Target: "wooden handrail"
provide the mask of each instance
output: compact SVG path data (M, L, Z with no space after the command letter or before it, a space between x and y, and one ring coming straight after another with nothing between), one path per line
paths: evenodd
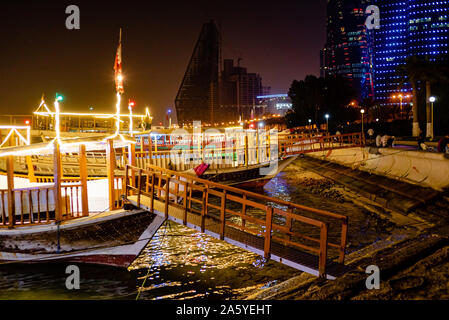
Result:
M347 217L333 213L287 202L244 190L220 184L178 172L150 165L147 170L127 165L125 181L129 181L132 172L138 172L139 179L136 188L126 182L126 190L134 190L137 194L138 206L141 202L141 195L151 196L151 208L155 208L153 203L155 196L164 203L164 215L168 219L170 203L184 210L182 221L187 224L187 211L196 212L201 215L201 230L205 232L205 218L217 219L220 225L219 234L222 240L225 236L225 226L236 227L246 232L260 234L247 228L244 222L248 221L264 229L264 257L269 258L271 254L271 244L273 239L282 243L295 246L319 254L319 276L325 276L328 246L339 248L339 262L344 263L347 232ZM289 211L285 211L247 199L252 198L283 205L289 208L294 208L342 222L341 241L338 245L328 241L328 224L318 218L311 218ZM291 230L293 220L320 228L320 238L306 236ZM260 219L247 215L247 206L265 210L265 219ZM319 244L319 250L309 245L293 242L291 237L306 239ZM227 209L226 201L231 201L242 205L242 212L240 213ZM235 215L241 217L242 225L237 225L226 219L226 214ZM288 222L285 226L273 222L274 215L284 216ZM221 205L215 205L208 202L208 194L221 198ZM192 190L202 190L202 200L192 197ZM285 235L290 239L285 239L273 236L273 232L287 231ZM213 208L219 212L219 217L208 215L208 207ZM180 206L177 201L170 202L171 196L185 198ZM151 184L143 188L141 181L144 175L148 176L145 181L149 182L151 177ZM203 210L194 210L191 206L192 202L200 204ZM179 185L184 185L184 191L179 192ZM164 190L165 195L161 197L160 190ZM161 183L165 181L165 186Z

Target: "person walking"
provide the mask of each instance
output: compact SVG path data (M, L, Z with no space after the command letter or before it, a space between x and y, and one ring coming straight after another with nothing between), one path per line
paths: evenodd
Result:
M449 139L449 135L445 135L444 137L439 140L437 147L437 151L440 153L446 153L448 149Z

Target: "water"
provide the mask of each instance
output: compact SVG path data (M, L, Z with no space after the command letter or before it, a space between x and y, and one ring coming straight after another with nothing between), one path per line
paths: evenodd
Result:
M66 277L65 270L67 264L6 265L0 266L0 299L190 299L198 298L211 299L239 298L258 288L271 286L300 274L299 271L273 261L266 261L259 256L174 223L167 223L158 232L146 248L128 270L97 266L79 265L81 278L80 290L67 290L65 286ZM264 194L302 204L343 214L348 215L350 220L349 239L349 249L354 250L387 236L389 232L384 222L378 219L365 210L347 202L338 202L323 195L311 193L310 186L304 186L304 174L299 163L294 163L265 186Z

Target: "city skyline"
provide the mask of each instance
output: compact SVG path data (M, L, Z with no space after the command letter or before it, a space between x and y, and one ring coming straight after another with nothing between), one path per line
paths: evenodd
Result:
M173 108L176 94L202 24L211 19L219 21L223 29L223 57L232 58L243 57L242 63L249 69L262 75L265 85L272 87L272 92L286 92L294 79L302 78L308 74L319 74L319 53L325 34L325 2L287 1L269 2L222 3L211 5L201 0L192 5L182 2L174 7L164 4L142 3L135 1L125 9L113 3L106 6L98 2L94 4L81 1L78 5L81 12L81 30L69 30L65 29L65 7L71 3L49 1L42 4L24 2L7 3L0 14L1 31L0 35L6 45L0 56L4 64L0 76L0 95L3 99L2 113L29 114L38 106L42 93L46 93L47 101L58 91L66 96L63 107L66 111L84 111L93 106L96 111L114 111L114 94L113 65L119 28L123 26L123 68L125 76L125 101L130 98L136 101L137 111L142 113L148 105L157 122L163 121L167 106ZM310 29L315 31L312 35Z

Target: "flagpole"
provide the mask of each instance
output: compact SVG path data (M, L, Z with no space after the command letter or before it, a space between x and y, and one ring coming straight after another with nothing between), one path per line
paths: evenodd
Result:
M117 95L116 114L117 119L116 120L116 134L119 135L120 133L120 112L121 94L122 94L118 87L116 86ZM120 51L120 66L121 64L121 50L122 32L122 28L120 28L119 33L119 46L118 44ZM120 73L115 77L122 77L122 74L120 69ZM120 83L121 83L122 79L119 79ZM117 55L116 58L117 60ZM117 78L116 81L118 80Z

